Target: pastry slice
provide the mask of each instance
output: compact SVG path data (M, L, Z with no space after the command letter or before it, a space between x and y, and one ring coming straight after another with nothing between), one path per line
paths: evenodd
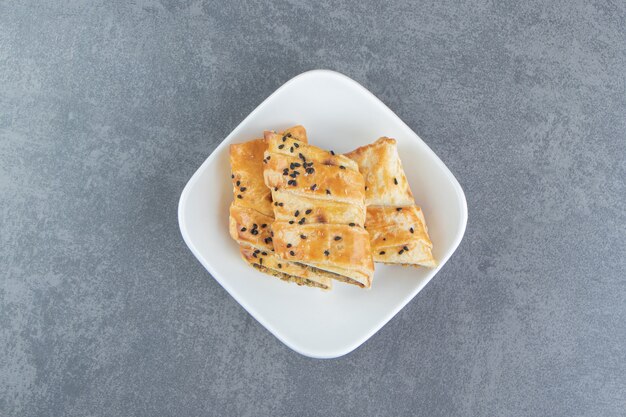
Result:
M416 205L398 154L395 140L383 137L371 144L359 148L345 155L357 163L365 181L365 201L367 209L365 226L370 236L374 261L382 263L436 267L436 262L432 255L432 243L429 237L424 217L420 208Z
M265 154L266 162L264 172L265 183L271 189L275 221L272 226L275 254L282 259L310 267L317 271L329 273L334 279L366 288L370 287L374 269L369 237L364 227L366 212L364 200L364 181L356 163L343 155L338 155L273 132L265 132L268 148Z
M331 289L331 282L330 273L315 270L305 265L295 264L279 259L275 253L273 248L271 226L274 221L271 191L266 186L263 179L263 168L265 163L264 154L267 147L265 139L257 139L243 143L230 145L230 155L234 200L230 207L229 224L229 231L233 239L239 243L241 256L247 263L261 271L300 285L304 285L326 289ZM306 133L303 127L299 126L286 130L283 134L302 143L307 142Z

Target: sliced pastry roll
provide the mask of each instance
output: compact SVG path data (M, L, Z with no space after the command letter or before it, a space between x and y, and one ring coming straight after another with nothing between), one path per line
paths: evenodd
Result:
M267 131L265 137L268 147L265 156L266 163L264 173L265 182L272 192L275 221L272 226L274 247L277 255L282 259L298 263L330 274L335 279L363 287L370 288L374 270L369 237L364 227L366 215L364 196L364 181L356 163L350 159L295 140L282 134Z
M345 155L357 163L365 181L365 200L367 208L366 228L370 236L374 261L382 263L425 266L432 267L437 265L432 255L432 243L429 237L424 217L420 208L416 205L398 154L395 140L383 137L371 144L359 148Z
M276 255L274 250L271 225L274 221L271 191L266 186L263 179L263 168L265 164L264 153L267 147L265 139L257 139L243 143L231 145L230 149L231 177L233 185L234 200L230 207L229 226L231 237L239 243L242 257L248 264L264 272L298 284L327 289L331 287L331 274L316 270L307 266L283 260ZM307 141L306 134L301 125L287 130L283 133L303 144Z

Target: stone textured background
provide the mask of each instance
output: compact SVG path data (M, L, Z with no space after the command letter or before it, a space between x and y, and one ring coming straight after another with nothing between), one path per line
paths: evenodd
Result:
M626 5L620 1L576 2L424 1L274 2L148 1L0 1L0 416L142 416L381 415L624 416L626 399ZM220 141L267 96L291 77L313 68L333 68L357 80L385 102L424 139L457 176L468 198L469 224L461 247L439 274L394 320L356 351L337 360L312 360L290 351L247 314L203 269L184 245L177 226L177 202L185 182Z

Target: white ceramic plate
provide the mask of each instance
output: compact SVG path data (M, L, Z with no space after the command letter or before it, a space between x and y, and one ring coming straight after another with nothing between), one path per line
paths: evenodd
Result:
M181 195L178 212L180 229L188 247L214 278L257 320L286 345L304 355L317 358L334 358L348 353L363 343L384 325L416 295L448 260L461 241L467 223L467 207L463 191L451 172L424 142L383 103L354 80L333 71L313 70L302 74L288 81L255 109L215 150L192 176ZM230 238L228 230L228 209L232 199L228 145L258 137L267 129L280 130L296 124L305 125L311 144L343 153L372 142L382 135L397 139L400 156L417 203L423 209L434 248L433 253L440 266L435 269L377 265L371 290L336 282L332 291L328 292L287 283L251 268L241 260L237 244ZM241 343L255 343L247 340Z

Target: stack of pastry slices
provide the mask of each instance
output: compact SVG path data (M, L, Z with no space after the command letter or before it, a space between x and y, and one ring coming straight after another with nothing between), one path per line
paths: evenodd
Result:
M371 288L375 262L406 265L433 267L437 264L431 253L432 246L421 209L415 204L398 155L395 140L385 138L341 156L309 144L304 126L296 126L281 132L265 131L264 138L231 145L230 154L234 199L230 209L229 228L232 238L237 241L244 261L261 271L290 282L329 290L334 280L365 288Z

